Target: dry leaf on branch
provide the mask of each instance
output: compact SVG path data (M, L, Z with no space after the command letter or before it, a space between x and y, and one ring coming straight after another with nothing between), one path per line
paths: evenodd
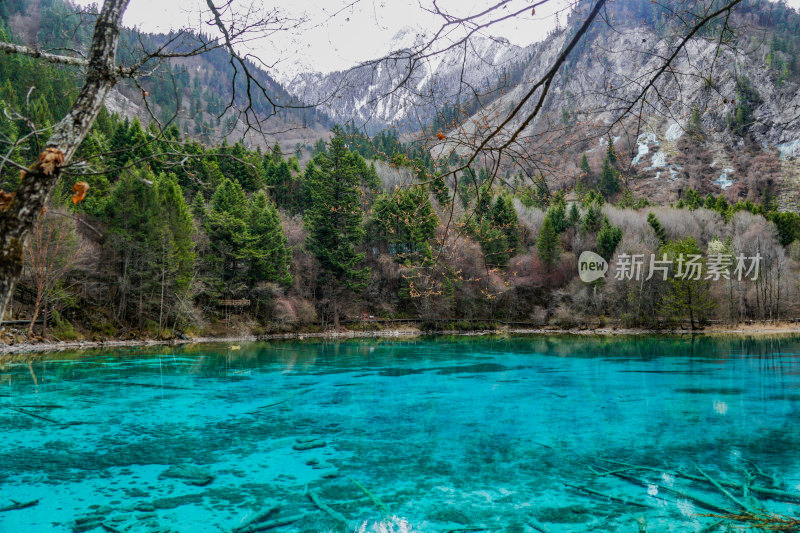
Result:
M50 147L45 150L40 156L40 167L45 175L52 175L57 167L63 163L65 158L64 153L58 149Z
M0 210L4 211L10 206L11 202L15 195L15 192L7 193L3 190L0 190Z
M87 192L90 187L88 183L84 182L76 182L73 187L74 194L72 198L73 204L77 204L82 201L85 197Z

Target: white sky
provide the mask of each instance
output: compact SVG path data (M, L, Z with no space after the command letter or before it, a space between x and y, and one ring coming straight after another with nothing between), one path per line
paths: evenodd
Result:
M418 32L433 32L441 26L442 18L426 11L432 4L431 0L275 0L266 4L279 7L289 16L308 18L298 31L276 33L270 38L249 44L251 49L265 64L272 66L269 70L281 80L302 69L327 72L349 68L360 61L376 58L390 50L392 38L402 29L411 28ZM165 32L171 29L190 27L212 33L212 28L204 24L203 11L205 0L131 0L123 21L126 26L135 26L147 32ZM530 10L508 21L492 25L491 35L505 38L515 44L526 45L543 39L556 23L555 10L561 10L561 24L566 21L565 7L572 2L568 0L556 0L537 9L535 15L531 15ZM438 5L456 14L473 14L495 3L472 0L438 0ZM499 14L516 11L530 4L530 0L514 0ZM80 5L98 4L100 0L73 0ZM234 0L241 5L249 5L252 0Z
M442 18L424 10L432 6L432 0L275 0L271 2L255 1L256 6L264 3L280 8L287 16L307 18L301 29L288 32L277 32L271 37L250 43L249 49L264 62L275 77L284 81L300 70L312 70L326 72L348 68L361 61L376 58L389 51L392 38L404 28L413 28L418 32L433 32L441 26ZM188 27L214 34L201 14L206 4L205 0L131 0L124 19L125 26L136 26L144 31L159 32ZM508 21L493 25L490 31L493 36L504 37L513 43L523 46L543 39L556 24L556 11L561 10L560 19L562 25L566 20L566 7L570 4L569 0L556 0L536 9L535 16L528 11ZM471 0L438 0L438 5L456 15L472 14L496 2ZM531 4L532 0L513 0L503 13L514 12ZM787 3L796 9L800 8L800 0L788 0ZM234 0L239 6L250 5L253 0ZM87 5L99 0L75 0L78 4Z

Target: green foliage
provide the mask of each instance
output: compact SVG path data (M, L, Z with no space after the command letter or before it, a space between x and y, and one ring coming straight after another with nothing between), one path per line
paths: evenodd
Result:
M253 195L248 216L248 223L249 239L245 250L249 267L247 276L250 283L257 283L263 281L272 281L288 285L293 281L289 272L290 254L287 246L287 242L276 207L262 190Z
M481 216L470 220L465 229L480 244L488 266L494 268L504 268L510 259L520 246L520 229L516 211L510 198L499 196L493 203L488 188L488 184L484 184L481 188L485 189L484 198L487 198Z
M616 204L617 208L640 210L653 204L646 198L636 198L632 191L629 189L625 189Z
M572 203L569 210L567 217L567 224L571 227L577 227L580 222L581 218L580 210L579 209L577 203Z
M420 179L420 181L430 181L430 189L440 204L445 206L450 200L449 189L446 184L441 172L435 172L432 177L428 175L423 175Z
M579 167L580 168L580 172L576 181L576 186L577 190L582 191L586 189L589 186L592 174L591 168L588 161L587 157L585 153L581 154L581 159Z
M582 226L583 231L587 233L597 232L600 229L602 221L602 212L597 203L591 203L588 207L583 219Z
M610 260L623 237L622 228L611 225L607 217L603 217L602 225L600 230L598 233L596 242L598 254L607 260Z
M543 175L540 174L534 178L532 186L528 185L520 188L518 195L522 203L527 207L535 207L541 209L548 206L551 198L551 194L548 186L546 180Z
M240 142L237 142L231 146L224 144L215 151L218 155L214 158L222 174L229 179L237 181L246 192L255 191L264 187L265 181L263 163L258 154L250 151Z
M491 268L503 268L507 265L511 255L511 251L505 234L502 229L495 226L490 221L485 219L479 223L472 233L481 246L487 266Z
M795 241L800 241L800 215L796 212L773 212L768 217L775 225L777 229L780 243L784 246L788 246Z
M305 214L305 221L309 231L307 247L317 257L325 279L339 288L351 291L362 291L370 271L361 265L365 254L355 251L363 238L360 181L357 164L353 155L345 146L343 132L337 127L326 151L317 157L318 169L313 170L307 177L311 203Z
M601 206L605 204L605 199L603 195L595 189L590 190L581 197L581 203L584 208L588 208L590 205L595 204Z
M435 231L439 221L431 203L422 187L397 188L391 195L379 195L373 205L372 216L367 226L367 239L379 245L388 253L408 263L417 263L430 261L433 255L431 244L435 238Z
M648 213L647 221L651 228L652 228L662 247L668 245L668 238L666 232L661 223L654 213Z
M558 258L560 254L560 241L554 225L549 215L545 217L536 242L538 256L543 263L547 265L552 266Z
M609 135L607 142L607 150L605 160L607 160L612 167L616 167L618 160L615 149L613 140Z
M188 289L194 273L195 257L193 240L194 228L191 214L175 175L169 174L159 176L155 184L158 202L162 253L161 261L162 267L174 284L173 292L183 292Z
M202 192L197 192L194 197L192 201L191 208L192 215L201 222L201 224L205 222L207 211L207 206L204 198Z
M611 160L607 157L604 161L603 167L601 173L599 187L601 193L607 198L617 193L620 189L619 174L617 170L612 165Z
M701 272L698 280L691 275L683 277L682 274L691 272L688 263L691 256L696 256L701 269L705 269L705 264L701 249L693 238L689 237L683 240L673 241L662 247L668 259L672 260L673 270L669 279L669 289L662 303L662 312L667 318L682 321L688 318L691 329L707 320L715 305L714 299L710 295L710 283Z
M585 153L583 153L581 157L580 168L580 169L583 174L587 176L591 174L591 169L587 158Z
M122 280L118 314L122 316L130 316L134 304L140 324L147 309L155 304L150 296L163 291L170 296L187 289L194 270L193 227L188 208L174 176L156 176L145 170L127 171L114 187L106 203L102 217L108 229L105 248Z
M703 198L693 189L688 189L683 199L685 207L691 210L699 208L703 206L705 202Z
M62 317L58 310L53 309L50 315L52 321L51 326L51 334L57 339L61 341L70 341L78 339L79 335L74 326L70 321Z
M503 196L498 196L489 214L489 218L493 226L501 230L505 237L508 250L511 255L518 249L521 243L520 238L520 230L517 213L513 206L512 200Z
M492 205L493 196L493 192L488 182L481 184L476 197L476 202L474 210L476 215L480 220L487 216Z
M212 196L209 206L204 208L202 198L193 202L193 209L203 214L203 226L209 237L210 250L206 257L208 280L214 297L228 297L245 295L251 292L257 284L262 282L291 283L288 267L290 259L286 241L278 213L274 205L263 191L256 192L249 202L242 187L238 182L224 178Z
M726 116L726 125L733 133L739 136L744 136L748 131L753 122L753 114L756 107L763 103L763 99L752 84L747 76L743 75L737 77L736 106L734 111Z
M546 216L549 217L555 231L559 234L563 233L569 226L567 218L565 202L561 199L560 201L554 201L548 210Z
M702 124L702 117L699 108L694 104L689 121L686 128L686 133L688 137L694 141L703 142L705 139L705 131Z

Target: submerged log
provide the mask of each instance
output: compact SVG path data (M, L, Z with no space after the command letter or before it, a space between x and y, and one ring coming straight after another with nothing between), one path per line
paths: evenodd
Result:
M18 407L6 406L9 409L16 412L27 415L31 417L35 418L57 425L61 425L61 423L48 417L43 416L26 410Z
M263 522L277 515L279 511L279 507L273 507L261 513L260 513L240 526L237 527L232 530L232 533L242 533L248 530L252 526Z
M240 531L239 533L258 533L281 527L287 526L295 523L303 519L306 515L302 514L300 515L295 515L283 518L279 518L271 521L254 524L248 528Z
M779 489L782 485L779 479L775 476L767 473L762 470L759 465L754 462L749 460L744 460L749 464L755 469L757 474L764 478L769 480L771 484L771 488Z
M563 484L568 487L572 488L585 493L600 497L607 500L626 505L630 505L648 508L654 508L651 505L619 497L601 492L588 487L569 484L564 482Z
M729 513L730 510L717 505L696 494L677 489L631 476L619 473L616 476L636 484L647 486L654 486L663 491L674 495L681 498L695 502L699 506L709 510L725 514Z
M527 520L528 524L533 528L542 533L550 533L550 529L545 525L533 517L528 517Z
M698 467L696 467L698 471L724 495L738 506L743 509L752 513L756 511L751 506L737 498L732 494L718 482Z
M367 495L379 510L381 513L383 518L385 518L391 514L387 506L374 494L365 487L365 486L355 479L351 478L347 478L352 482L366 495Z
M800 494L782 490L752 485L749 490L774 500L800 503ZM636 465L607 459L601 459L601 461L642 470L647 470L662 473L667 471L664 469ZM707 479L678 471L671 472L682 478L706 483L710 483ZM738 482L721 480L719 483L724 486L741 490L745 490L748 486Z
M11 505L0 507L0 512L4 512L9 511L22 509L34 506L39 503L39 499L26 502L20 502L13 500Z
M306 492L307 497L321 510L335 520L347 526L347 519L340 513L329 506L324 502L316 489L311 490Z

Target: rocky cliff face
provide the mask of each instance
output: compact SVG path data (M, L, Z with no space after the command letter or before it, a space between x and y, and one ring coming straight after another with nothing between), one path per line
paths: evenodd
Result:
M502 91L511 87L529 58L529 49L513 45L505 39L475 36L466 43L434 56L408 59L409 52L422 43L422 37L407 29L393 38L395 52L388 58L363 64L347 71L326 74L312 73L301 73L288 85L294 96L304 101L319 103L324 111L339 122L352 121L357 125L372 130L393 126L414 130L428 124L441 108L471 101L476 94L490 101Z
M649 91L644 102L631 105L674 49L681 31L641 2L623 0L610 7L613 28L602 21L595 24L559 71L538 119L529 126L525 135L535 140L525 149L560 155L550 161L557 186L566 186L575 174L581 153L594 154L598 166L605 151L606 136L612 136L620 153L625 175L638 193L662 201L672 201L688 188L758 199L757 188L769 187L788 208L800 199L798 171L794 159L800 157L800 74L797 59L800 47L792 28L800 28L800 15L783 5L748 1L730 18L731 29L720 44L717 32L701 32L687 44ZM455 102L469 102L472 90L485 94L473 116L446 132L451 148L475 133L485 123L497 123L548 70L583 19L575 15L565 29L552 33L545 41L521 49L504 41L482 38L470 43L468 50L452 50L438 58L430 58L412 68L409 62L386 60L330 75L306 74L292 86L297 97L324 102L324 108L339 121L350 120L376 128L392 125L414 130L429 125L436 112ZM686 137L695 113L694 129L702 131L702 140ZM522 117L531 111L535 98L524 107ZM437 153L448 151L445 143Z

